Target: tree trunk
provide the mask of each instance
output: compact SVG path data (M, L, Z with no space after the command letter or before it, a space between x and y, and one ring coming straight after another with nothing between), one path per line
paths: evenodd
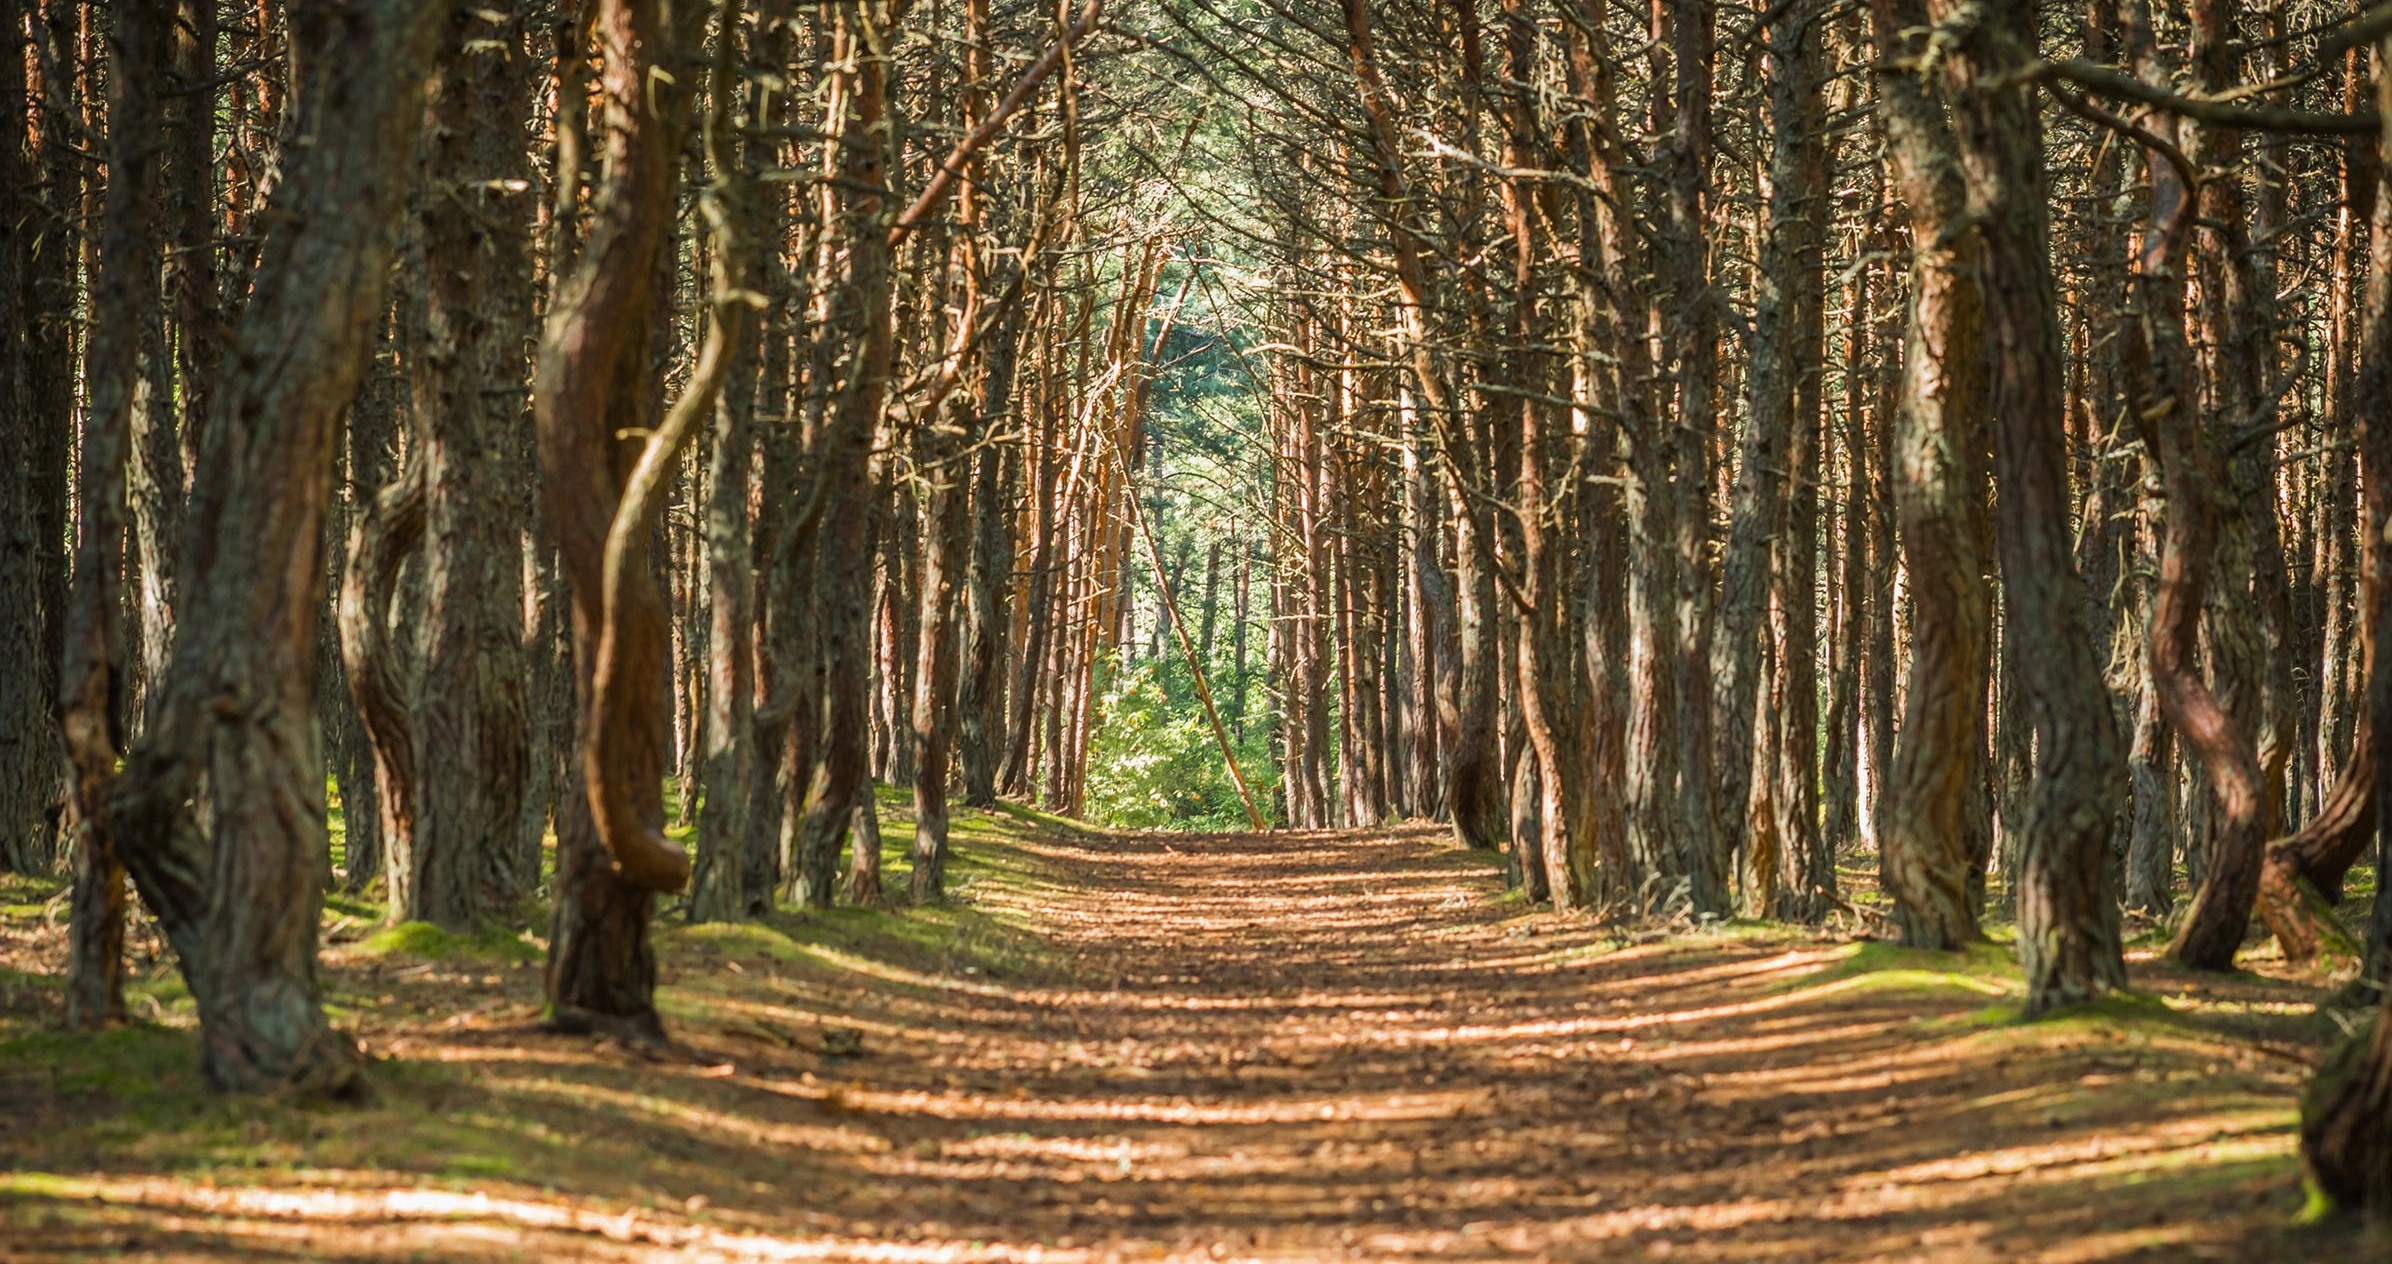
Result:
M398 635L392 625L402 568L414 556L426 530L426 470L421 439L410 443L404 467L359 516L351 534L337 606L343 670L365 735L371 744L376 836L388 875L389 921L404 921L427 907L418 885L428 872L413 841L419 788L413 702L419 672L411 639ZM351 817L365 804L349 804Z
M232 1090L346 1091L360 1083L355 1047L327 1025L317 998L314 950L325 854L322 766L312 705L322 535L339 417L355 394L379 318L421 110L421 93L443 15L439 6L368 2L340 9L294 8L290 25L307 65L344 68L310 84L310 145L289 153L237 344L279 351L229 370L195 483L182 577L187 608L153 722L133 749L107 805L127 867L176 949L201 1016L204 1066L213 1084ZM190 796L204 774L210 810L206 828L192 816Z
M530 109L532 81L524 38L529 5L497 10L476 0L461 0L448 11L447 63L431 85L424 201L418 219L425 289L421 341L409 357L424 486L422 688L415 710L416 817L407 874L394 864L393 907L399 916L464 930L501 913L509 900L536 888L539 874L519 872L515 825L531 776L524 650L523 581L519 435L528 392L522 352L533 324L529 203L527 159L518 120Z
M694 5L674 10L669 26L658 0L601 0L595 26L604 57L598 89L605 106L605 162L586 240L568 266L560 263L536 363L534 395L545 512L572 595L577 714L572 792L557 815L558 859L547 983L551 1024L563 1030L605 1029L638 1040L660 1040L648 915L655 892L678 889L687 879L687 855L663 838L662 784L670 757L670 700L666 695L666 614L648 550L653 524L640 522L638 499L654 495L631 481L637 467L652 490L670 473L643 461L657 438L651 382L655 287L672 213L689 92L650 72L689 47Z
M2005 634L2013 648L2008 661L2034 729L2034 761L2020 854L2019 939L2030 1016L2126 986L2109 855L2115 804L2124 788L2110 702L2090 632L2079 624L2084 603L2074 564L2063 388L2065 375L2048 228L2049 196L2035 96L2012 82L2037 45L2031 10L1962 11L1953 0L1935 0L1929 10L1941 28L1960 31L1943 64L1983 254L1994 438Z
M1709 269L1710 174L1716 7L1714 0L1669 0L1674 83L1672 131L1658 158L1664 172L1661 266L1666 280L1661 316L1666 345L1678 357L1671 376L1678 387L1673 464L1675 521L1670 524L1676 588L1669 652L1678 661L1675 718L1677 843L1696 912L1727 912L1727 858L1712 807L1716 772L1713 763L1711 652L1713 623L1709 554L1709 508L1716 412L1718 318Z
M1976 905L1970 894L1970 798L1982 792L1975 777L1985 733L1987 602L1980 550L1984 515L1985 376L1979 250L1973 234L1944 241L1965 197L1948 123L1915 77L1889 73L1879 83L1891 157L1908 203L1913 246L1912 293L1892 469L1904 567L1912 595L1911 655L1901 723L1880 800L1883 882L1896 900L1896 919L1905 945L1951 950L1979 938ZM1873 25L1881 59L1907 55L1916 47L1910 33L1925 28L1926 8L1915 0L1874 0Z
M826 495L855 500L871 494L870 455L887 388L892 352L890 208L881 192L890 134L885 115L886 63L861 53L865 30L887 30L887 0L863 0L838 7L847 78L837 197L845 268L831 297L831 316L822 337L851 340L855 349L834 397L814 472ZM870 626L873 515L866 504L846 502L830 513L820 537L821 640L828 705L822 758L808 796L795 881L797 900L809 906L828 906L832 901L840 850L859 795L868 794Z
M958 752L967 807L995 807L1000 745L1006 738L1005 667L1009 650L1007 616L1014 592L1011 493L1018 480L1018 447L994 443L1010 418L1024 313L1018 306L1006 316L990 352L974 422L976 440L984 446L973 458L969 500L970 534L962 671L957 702Z
M25 162L34 103L16 9L11 9L9 26L0 39L0 216L18 228L0 242L0 662L41 665L41 669L0 672L0 872L44 872L51 868L59 783L53 700L61 698L46 650L45 615L47 555L56 545L42 535L41 501L51 492L41 486L37 457L45 428L65 428L65 414L48 412L32 387L44 349L38 312L45 310L36 277L45 265L33 248L35 223L49 231L35 163ZM77 705L69 684L64 705ZM84 501L87 520L98 502Z
M2301 1111L2301 1149L2311 1179L2326 1196L2379 1217L2392 1210L2392 989L2384 989L2374 1023L2344 1044L2304 1094ZM2383 476L2392 463L2392 341L2392 207L2379 197L2375 209L2364 328L2355 393L2362 475L2366 489L2362 539L2377 542L2373 554L2380 559L2382 534L2392 523L2392 492ZM2370 731L2392 733L2392 675L2372 671L2365 687ZM2369 565L2364 586L2368 620L2380 631L2392 592L2375 565ZM2378 861L2392 854L2392 815L2377 813ZM2375 779L2392 776L2392 741L2381 751L2371 751ZM2392 119L2392 77L2378 76L2376 107ZM2392 57L2392 40L2378 41L2378 57ZM2392 146L2392 125L2386 125L2385 143ZM2379 917L2387 901L2377 900Z
M922 495L922 548L917 583L918 607L915 680L910 712L910 739L913 747L915 829L910 893L917 904L944 900L949 826L947 792L950 747L955 707L956 629L950 615L954 603L955 571L968 550L966 500L960 485L964 458L959 441L966 432L956 419L919 437L922 470L929 484Z
M120 722L126 665L119 660L121 605L119 570L126 552L125 483L138 410L165 408L165 400L141 400L141 355L145 320L156 301L157 251L151 201L158 163L152 146L171 35L171 15L154 5L120 14L111 33L109 126L111 174L102 224L87 370L89 403L81 464L83 517L68 624L68 649L59 686L60 718L74 770L75 859L66 1022L71 1029L86 1030L123 1018L122 971L125 910L125 876L107 800L124 740ZM20 730L27 739L48 738L50 725L44 716ZM41 673L20 671L29 682Z

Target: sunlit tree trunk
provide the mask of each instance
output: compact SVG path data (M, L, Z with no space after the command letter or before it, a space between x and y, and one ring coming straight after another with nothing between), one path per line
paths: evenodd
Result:
M2074 565L2063 395L2064 364L2049 241L2049 191L2034 97L2006 84L2035 53L2035 23L2029 10L1963 12L1951 0L1934 0L1930 16L1959 35L1943 66L1973 214L1983 246L1986 313L2006 637L2014 638L2010 662L2034 735L2034 764L2021 846L2018 943L2026 977L2028 1014L2087 1000L2126 984L2108 855L2115 806L2124 784L2112 712L2090 631L2080 625L2084 605Z
M1896 901L1895 917L1905 945L1953 950L1980 937L1971 892L1970 798L1983 792L1976 774L1984 741L1988 613L1982 561L1986 392L1978 248L1974 234L1947 234L1965 198L1948 122L1916 77L1886 73L1878 82L1891 162L1909 210L1913 252L1910 306L1890 471L1912 604L1909 666L1903 713L1880 801L1883 882ZM1874 0L1871 17L1880 59L1907 55L1925 24L1925 6L1911 0Z

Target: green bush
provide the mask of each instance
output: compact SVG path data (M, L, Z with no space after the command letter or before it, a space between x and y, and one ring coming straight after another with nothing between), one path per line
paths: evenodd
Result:
M1172 660L1145 660L1125 670L1110 670L1090 740L1085 812L1092 822L1117 828L1146 829L1228 830L1248 828L1245 813L1202 706L1194 698L1184 665ZM1267 802L1268 788L1255 778L1268 767L1258 740L1250 740L1239 759L1260 802Z

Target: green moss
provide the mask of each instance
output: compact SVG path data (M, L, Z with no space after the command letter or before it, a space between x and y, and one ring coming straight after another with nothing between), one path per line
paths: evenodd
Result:
M0 873L0 920L33 920L52 916L52 902L61 900L67 891L70 882L65 875L54 876ZM61 907L55 914L63 918L64 911Z
M2302 1182L2304 1204L2294 1217L2294 1224L2304 1226L2324 1223L2334 1218L2340 1209L2336 1201L2312 1180L2304 1175Z
M488 960L504 962L523 962L539 959L541 950L518 935L500 928L488 928L470 935L458 934L428 923L411 921L388 927L368 937L357 946L365 955L405 955L437 960Z
M1937 990L1958 990L1981 995L2005 995L2023 992L2023 983L2015 957L2005 946L1983 941L1952 952L1902 947L1879 940L1848 945L1837 951L1838 960L1810 981L1867 980L1869 985L1895 989L1915 987Z
M371 893L337 890L326 893L324 907L327 917L344 917L363 922L377 922L384 914L385 906L383 901L372 897Z
M200 1089L196 1032L148 1025L129 1025L87 1034L42 1029L0 1042L0 1064L45 1081L60 1095L100 1095L138 1114L147 1115L170 1105L174 1099Z

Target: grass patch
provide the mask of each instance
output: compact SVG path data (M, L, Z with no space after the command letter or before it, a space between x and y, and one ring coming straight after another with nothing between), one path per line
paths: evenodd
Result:
M0 919L34 919L50 915L50 905L67 893L69 881L64 875L54 876L0 873ZM61 906L55 914L63 919L65 910Z
M368 936L355 947L364 956L408 956L441 961L483 960L504 963L529 962L541 958L542 950L521 936L494 926L469 934L459 934L425 922L411 921L388 927Z

